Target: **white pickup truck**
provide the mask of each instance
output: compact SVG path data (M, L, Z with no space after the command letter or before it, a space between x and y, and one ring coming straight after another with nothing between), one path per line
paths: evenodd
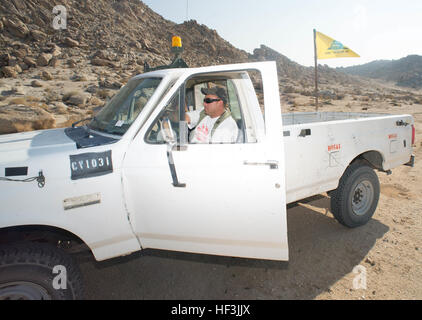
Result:
M273 61L219 66L159 70L136 76L127 83L90 122L83 126L11 134L0 136L0 298L51 299L79 299L82 294L82 282L79 270L68 252L77 244L87 246L98 261L124 255L147 248L261 259L288 260L288 242L286 216L286 204L325 192L331 196L331 211L338 221L349 228L365 224L372 216L378 203L380 188L376 171L390 173L393 168L404 164L413 165L412 147L415 133L412 116L362 113L298 113L282 115L276 66ZM195 144L189 142L189 132L185 119L186 110L203 108L201 88L209 88L214 85L227 89L231 113L239 128L237 143ZM249 72L261 76L264 106L260 106ZM65 280L59 281L60 270L65 270Z

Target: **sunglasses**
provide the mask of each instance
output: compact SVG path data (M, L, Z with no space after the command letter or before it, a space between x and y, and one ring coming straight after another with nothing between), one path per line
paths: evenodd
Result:
M220 99L216 99L206 98L202 101L205 101L203 102L209 104L215 102L222 100Z

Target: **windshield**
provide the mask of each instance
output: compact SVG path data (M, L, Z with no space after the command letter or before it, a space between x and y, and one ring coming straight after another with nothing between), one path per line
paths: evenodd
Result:
M110 134L123 135L129 128L143 109L155 91L162 79L160 78L140 78L130 80L104 107L92 120L88 125L89 128L95 130L105 132Z

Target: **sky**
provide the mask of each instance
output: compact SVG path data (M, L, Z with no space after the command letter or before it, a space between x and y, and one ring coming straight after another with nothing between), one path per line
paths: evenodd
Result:
M193 19L199 23L216 30L219 35L236 47L251 53L262 44L275 50L292 60L305 66L314 66L313 28L338 41L360 55L360 58L343 58L318 60L318 64L326 64L331 67L358 65L377 60L397 60L411 54L422 55L422 0L261 0L141 0L165 19L178 23Z

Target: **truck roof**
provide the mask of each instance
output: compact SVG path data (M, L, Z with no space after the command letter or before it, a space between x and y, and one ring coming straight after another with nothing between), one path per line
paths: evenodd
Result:
M244 69L256 69L257 66L271 63L275 65L275 61L263 61L265 62L242 63L222 65L207 66L203 67L189 68L173 68L158 70L145 73L135 76L135 78L151 77L164 77L170 75L179 76L182 74L187 72L194 73L220 72L230 72L230 70L234 71Z
M163 77L174 74L175 76L180 75L186 72L186 70L190 70L191 69L183 68L179 68L175 69L165 69L148 72L141 74L137 75L134 77L133 78L155 77Z

